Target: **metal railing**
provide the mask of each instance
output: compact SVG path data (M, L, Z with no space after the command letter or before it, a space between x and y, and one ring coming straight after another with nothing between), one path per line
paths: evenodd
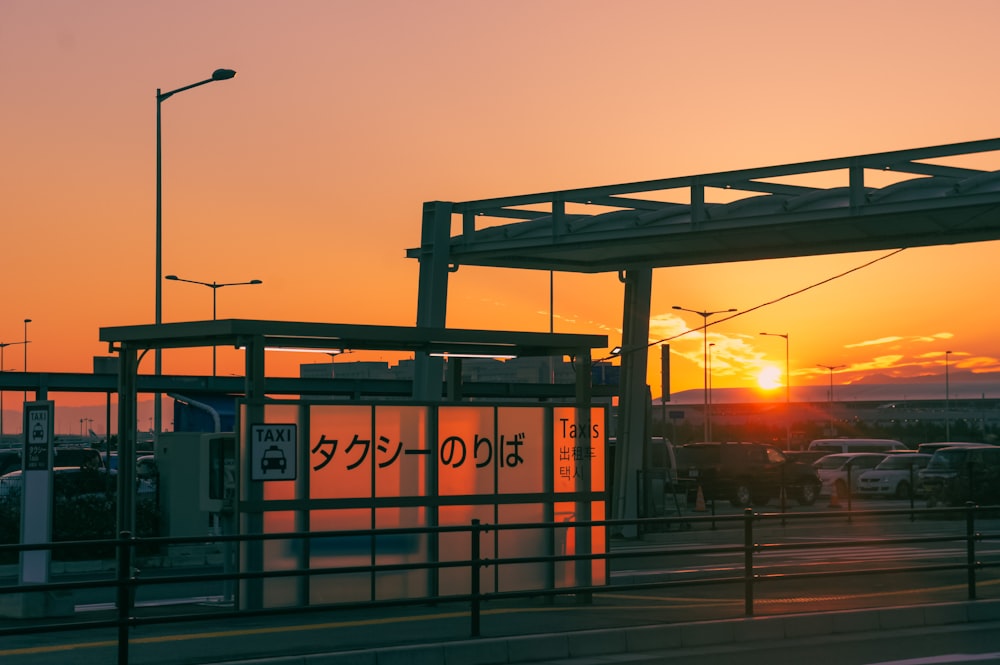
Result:
M767 513L747 509L741 513L576 522L485 524L473 519L469 525L179 538L138 538L127 532L115 540L81 541L31 545L0 545L0 560L10 560L12 554L43 550L54 552L84 548L113 548L116 553L114 575L97 580L0 585L0 601L10 595L72 593L95 588L113 588L115 597L113 617L90 620L52 617L0 627L0 636L117 627L119 663L128 663L129 628L146 625L361 608L398 608L433 603L460 603L468 607L470 637L481 636L482 607L486 602L572 595L585 602L602 593L635 590L652 591L682 586L741 585L744 616L754 617L757 587L778 580L819 580L848 575L877 576L892 573L927 573L958 570L966 572L965 597L976 600L978 572L1000 567L1000 559L982 562L976 552L980 543L1000 540L1000 507L970 505L954 508L896 509L837 512ZM319 576L356 575L423 571L432 576L446 570L465 571L468 592L415 597L367 600L293 606L248 608L222 602L210 612L138 613L135 599L139 587L186 583L246 583L250 581L289 578L308 581ZM846 549L861 544L853 538L785 541L768 534L767 527L797 521L887 519L911 522L915 518L942 519L965 528L950 533L897 535L864 539L864 547L962 543L966 556L960 561L816 571L777 571L755 560L761 553L825 548ZM269 570L147 576L140 574L138 552L210 543L218 547L283 540L306 543L319 539L367 539L371 547L371 564ZM528 530L564 535L579 529L602 529L610 533L622 528L638 526L644 533L694 529L707 524L719 536L712 546L680 546L668 543L638 548L598 548L606 551L486 558L483 539ZM742 570L737 574L610 584L610 564L638 557L669 559L708 553L742 555ZM602 562L607 574L607 584L579 583L483 591L481 571L529 564L590 566ZM375 563L377 540L396 537L438 537L456 533L468 540L468 558L417 562ZM990 532L976 527L993 526Z

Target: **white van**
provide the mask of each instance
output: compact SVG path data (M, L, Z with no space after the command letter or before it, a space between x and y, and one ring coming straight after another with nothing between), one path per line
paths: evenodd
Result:
M811 441L808 447L808 451L817 451L829 453L884 452L898 450L907 450L908 448L900 441L889 439L836 438L829 439L819 439Z

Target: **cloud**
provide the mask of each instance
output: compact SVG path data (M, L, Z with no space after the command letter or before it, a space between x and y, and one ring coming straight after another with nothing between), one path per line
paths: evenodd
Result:
M862 347L889 344L900 342L909 343L925 343L934 342L946 339L950 339L954 337L953 333L944 332L923 336L891 336L849 344L846 344L844 348L858 348Z

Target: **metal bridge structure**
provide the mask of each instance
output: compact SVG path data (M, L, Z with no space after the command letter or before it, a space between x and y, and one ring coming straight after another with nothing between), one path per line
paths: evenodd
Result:
M584 273L617 272L624 284L622 358L617 440L614 491L611 508L616 518L634 518L639 510L633 484L642 465L647 389L646 385L652 270L659 268L975 242L1000 239L1000 138L757 168L462 202L427 201L423 208L420 246L407 250L407 257L419 260L417 326L445 327L449 276L463 265ZM428 399L440 394L441 359L417 357L414 390Z

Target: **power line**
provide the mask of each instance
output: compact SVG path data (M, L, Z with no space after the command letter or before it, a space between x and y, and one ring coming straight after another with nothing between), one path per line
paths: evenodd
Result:
M714 325L737 318L803 293L841 278L899 254L907 248L903 247L895 250L887 254L815 283L771 300L714 321L710 324L706 321L703 326L689 329L676 335L648 343L645 348L649 348L666 343L693 332L704 330L710 325ZM620 356L636 350L635 348L631 349L622 348L620 352L599 360L607 360L616 356Z

